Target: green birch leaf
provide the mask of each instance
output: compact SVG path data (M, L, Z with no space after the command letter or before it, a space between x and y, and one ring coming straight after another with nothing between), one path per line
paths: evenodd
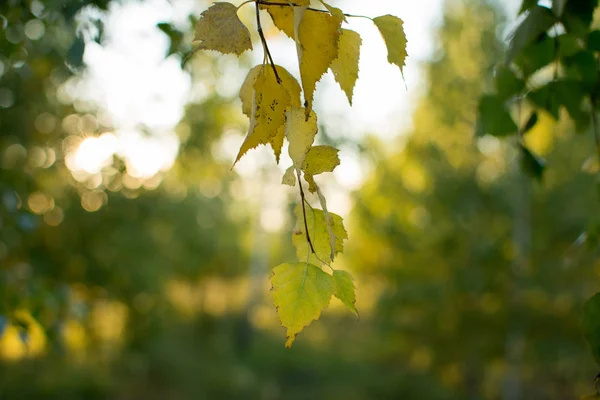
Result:
M336 289L334 295L345 305L358 317L360 317L355 305L356 301L354 280L351 274L345 271L338 270L334 270L333 275L336 285Z
M291 347L296 335L313 321L318 319L323 309L329 305L331 297L335 291L335 282L333 277L314 265L302 262L294 264L282 264L274 268L271 276L272 294L277 313L282 324L287 329L286 336L286 347Z
M306 206L306 220L308 227L310 237L316 254L312 254L311 250L306 237L302 205L298 204L294 211L296 218L296 224L293 231L292 240L295 247L298 260L315 264L319 265L331 261L331 237L324 211ZM335 237L335 244L334 255L343 251L343 240L349 238L343 224L343 220L339 215L332 213L328 213L331 219L330 227Z

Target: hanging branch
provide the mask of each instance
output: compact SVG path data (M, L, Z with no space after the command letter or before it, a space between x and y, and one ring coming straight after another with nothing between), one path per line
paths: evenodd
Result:
M305 195L304 193L299 170L296 170L297 175L298 179L298 183L300 191L303 216L304 223L307 242L308 242L311 252L316 255L309 233L306 214L305 201Z
M259 35L266 55L270 63L273 70L278 83L281 84L281 80L279 76L272 57L268 47L268 45L261 26L260 14L259 1L255 1L256 8L256 12L257 30Z

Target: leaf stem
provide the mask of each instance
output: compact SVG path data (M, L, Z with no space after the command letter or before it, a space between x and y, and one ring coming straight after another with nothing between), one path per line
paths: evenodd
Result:
M249 3L255 2L257 0L247 0L245 1L238 6L237 5L237 10L238 10L243 6Z
M299 170L296 170L297 175L298 179L298 183L301 197L301 200L303 215L304 224L305 228L306 238L310 248L311 252L316 255L309 233L306 214L305 201L305 195L303 189Z
M293 7L298 5L291 3L273 2L262 0L256 0L257 4L265 5L278 6L288 6ZM347 17L356 18L363 18L367 19L372 20L372 18L367 16L348 14L344 13L343 15ZM315 12L326 13L330 13L326 10L324 10L312 8L308 7L307 10Z
M266 55L270 63L273 70L278 83L280 84L282 83L281 79L278 74L276 67L268 47L268 45L262 29L260 17L259 1L257 0L255 2L256 8L256 12L257 30L259 35Z

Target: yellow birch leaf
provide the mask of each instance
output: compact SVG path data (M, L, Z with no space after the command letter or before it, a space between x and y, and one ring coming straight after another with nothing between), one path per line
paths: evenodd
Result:
M192 44L195 50L203 49L208 50L214 50L224 53L233 53L240 56L245 50L251 50L252 46L250 32L237 16L237 7L231 3L223 2L218 2L213 4L210 8L204 11L196 25L194 38Z
M282 264L273 269L271 278L272 294L277 313L282 324L287 329L286 336L286 347L291 347L296 335L313 321L318 319L323 309L327 307L335 290L334 278L315 265L304 263Z
M359 316L358 310L355 305L356 301L354 280L351 274L345 271L338 270L334 270L333 275L336 285L336 289L334 294L337 298L341 300L343 304L347 306L358 318Z
M317 82L321 79L322 75L328 70L331 64L338 57L338 46L341 28L342 19L325 13L315 12L305 12L297 32L299 53L300 71L303 91L306 104L306 115L307 119L311 111Z
M304 174L304 178L309 185L309 188L308 188L311 193L314 193L317 189L317 185L314 179L314 176L312 175Z
M301 169L307 154L313 142L318 130L316 113L311 112L307 121L305 118L305 113L303 108L294 107L286 112L285 135L289 143L288 151L296 169Z
M239 151L235 163L249 150L256 147L261 144L270 144L274 151L277 161L279 161L279 157L283 143L285 120L285 113L291 102L290 94L282 84L278 83L272 68L264 67L258 74L255 81L252 108L251 120L248 134Z
M334 225L332 217L327 208L326 200L320 189L313 179L313 184L317 192L320 203L323 213L329 238L330 253L329 257L331 262L333 262L336 254L336 249L337 237L333 229L333 225Z
M388 52L388 63L395 64L400 68L401 73L403 73L403 69L407 55L406 47L407 41L403 28L403 22L400 18L390 15L373 18L373 21L379 30L386 44Z
M254 86L259 72L264 68L271 68L271 66L265 66L261 64L252 68L247 75L241 87L239 95L242 105L242 112L250 118L252 114L252 107L254 92ZM288 92L290 96L290 107L300 107L301 105L300 95L301 89L296 79L284 68L277 65L276 69L281 80L281 84Z
M307 153L302 166L303 173L310 175L317 175L326 172L332 172L336 166L340 164L340 160L338 154L339 150L331 146L323 145L319 145L315 146L312 146Z
M294 27L294 12L293 7L285 5L261 5L260 8L262 9L266 9L272 19L275 26L286 35L291 38L295 40Z
M296 170L294 166L293 165L287 169L283 176L282 180L282 184L290 186L295 186L296 182Z
M321 210L308 207L306 209L306 221L308 228L311 241L316 254L312 254L310 247L306 238L302 205L298 204L295 208L296 224L293 231L292 240L295 247L298 260L306 262L308 257L308 262L319 265L330 260L331 254L331 248L329 232L325 217L325 213ZM343 220L340 216L330 212L332 230L335 236L335 254L343 252L343 240L347 239L347 234L343 225Z
M330 5L324 1L320 0L320 1L323 5L328 11L331 15L342 20L347 23L347 19L342 10L336 7Z
M362 43L360 35L352 30L343 29L339 41L339 50L338 57L331 63L331 69L337 82L345 93L351 106L352 104L353 90L358 78L359 69L360 47Z

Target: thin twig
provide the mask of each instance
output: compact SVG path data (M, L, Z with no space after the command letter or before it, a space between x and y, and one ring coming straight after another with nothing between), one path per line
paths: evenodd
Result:
M292 3L287 3L273 2L261 0L256 0L257 4L275 6L289 6L293 7L298 5L296 5ZM356 18L363 18L371 20L373 19L367 16L348 14L344 13L343 15L347 17ZM329 11L312 8L308 7L307 10L315 12L325 13L329 13Z
M259 34L266 55L271 65L278 83L281 84L281 80L279 76L272 57L268 47L268 45L263 32L260 19L260 14L259 1L255 1L256 8L256 12L257 30Z
M238 10L243 6L249 3L255 2L257 0L247 0L245 1L238 6L237 5L237 10Z
M302 207L304 223L306 236L307 241L310 247L312 253L316 255L309 233L306 214L305 201L305 197L300 177L300 173L299 170L296 170L298 179L298 183L300 191Z

